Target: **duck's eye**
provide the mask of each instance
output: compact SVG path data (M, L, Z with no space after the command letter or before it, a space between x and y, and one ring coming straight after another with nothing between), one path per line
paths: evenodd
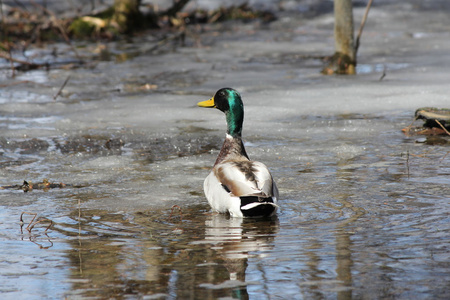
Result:
M224 91L220 91L219 94L219 96L224 97L225 95Z

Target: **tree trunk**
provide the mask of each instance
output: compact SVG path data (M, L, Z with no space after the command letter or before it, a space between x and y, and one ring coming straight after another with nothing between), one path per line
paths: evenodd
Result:
M124 33L131 32L143 24L143 17L139 9L140 4L142 0L114 0L114 13L113 20L117 25L119 31Z
M335 23L334 27L335 47L335 53L331 59L329 65L322 72L326 74L331 74L335 73L340 74L355 74L356 59L356 55L354 41L354 31L353 20L352 1L350 0L334 0L334 9Z

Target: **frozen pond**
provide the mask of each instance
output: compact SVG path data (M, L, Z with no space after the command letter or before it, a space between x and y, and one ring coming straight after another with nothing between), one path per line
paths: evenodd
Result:
M269 24L231 22L192 28L186 39L186 46L165 47L149 54L157 39L151 36L140 37L130 44L108 43L111 59L73 70L29 71L11 79L7 68L2 61L0 100L0 185L4 187L47 181L66 185L49 189L35 188L27 192L13 187L0 190L0 299L388 299L450 299L450 150L448 137L423 139L419 136L405 136L400 130L411 123L416 108L425 106L450 107L449 69L450 65L450 12L423 0L408 4L385 3L371 10L359 53L359 75L348 77L319 75L322 64L316 57L333 54L332 13L299 18L292 12L306 7L289 6L291 11L280 12L279 19ZM222 112L195 107L197 102L210 98L218 88L230 86L242 93L246 111L243 134L249 156L266 164L271 169L280 190L280 214L272 220L241 220L211 213L203 193L202 184L217 155L225 134L225 121ZM82 55L98 53L101 45L86 43L78 46ZM70 48L58 44L59 60L70 57ZM33 215L44 218L31 231L25 230ZM59 98L52 99L68 75L70 79ZM355 21L359 22L364 8L355 8ZM53 50L37 50L43 58ZM18 222L23 211L25 223ZM54 225L46 232L50 219Z

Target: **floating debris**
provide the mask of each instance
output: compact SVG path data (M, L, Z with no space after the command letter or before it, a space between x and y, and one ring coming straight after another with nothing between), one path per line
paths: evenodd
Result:
M425 121L424 127L428 127L432 128L435 127L439 127L445 130L446 129L450 128L450 109L444 109L446 108L441 109L429 107L424 108L419 108L415 113L416 118L420 119L424 119Z
M44 178L42 182L34 183L25 180L24 179L23 184L19 185L20 184L13 185L1 186L0 189L3 189L22 190L25 192L31 191L34 189L48 191L49 189L58 188L63 188L69 186L73 186L68 184L60 183L52 183L48 181L49 180Z
M414 119L412 123L408 126L402 130L405 134L410 135L450 135L450 109L444 108L423 107L416 110ZM425 120L423 126L419 127L412 126L417 119Z

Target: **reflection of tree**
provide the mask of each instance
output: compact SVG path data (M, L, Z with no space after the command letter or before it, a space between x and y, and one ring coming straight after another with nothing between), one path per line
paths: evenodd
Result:
M351 255L354 253L352 237L354 233L354 224L359 221L361 217L365 215L365 210L355 204L354 195L360 192L360 182L354 180L354 177L346 167L352 161L346 160L340 160L336 172L336 178L339 182L339 188L330 193L334 201L324 204L331 208L333 212L329 218L317 224L311 224L311 226L326 226L328 236L319 235L314 237L315 230L308 231L308 237L304 240L303 253L308 257L306 266L301 272L302 281L300 284L302 296L306 299L317 299L326 298L328 288L335 290L337 299L351 299L355 296L352 294L354 281L352 270L354 270L354 259Z
M351 238L353 233L351 229L351 224L357 220L362 215L356 215L344 221L336 222L335 229L328 232L332 235L325 237L321 235L316 236L312 235L307 237L304 242L305 244L302 251L307 258L305 261L305 267L301 270L300 275L302 279L299 283L302 295L304 299L320 299L326 297L328 288L332 288L336 291L337 299L352 299L352 286L353 282L352 273L353 264L352 253L353 244ZM316 231L309 231L308 235ZM332 255L332 258L325 258ZM331 267L335 265L335 270ZM334 243L332 242L333 238L334 234Z
M345 211L343 210L350 210L352 215L338 224L335 232L336 240L336 254L337 266L336 268L337 278L341 283L344 288L337 293L338 299L352 299L352 273L353 261L351 256L352 252L352 242L350 237L353 234L350 225L355 222L365 214L365 210L363 208L355 206L351 200L353 194L349 192L340 192L334 196L340 201L341 206L336 208L340 211L341 216ZM346 185L349 191L354 190L355 183L350 180L348 173L339 169L337 171L337 177L343 180L342 188L345 191ZM339 163L344 166L348 162L344 160Z
M347 228L346 223L339 225L336 231L336 255L337 265L336 269L337 275L337 280L341 282L341 284L345 288L337 292L338 299L352 299L352 273L353 261L351 255L351 249L352 243L350 238L351 234Z

